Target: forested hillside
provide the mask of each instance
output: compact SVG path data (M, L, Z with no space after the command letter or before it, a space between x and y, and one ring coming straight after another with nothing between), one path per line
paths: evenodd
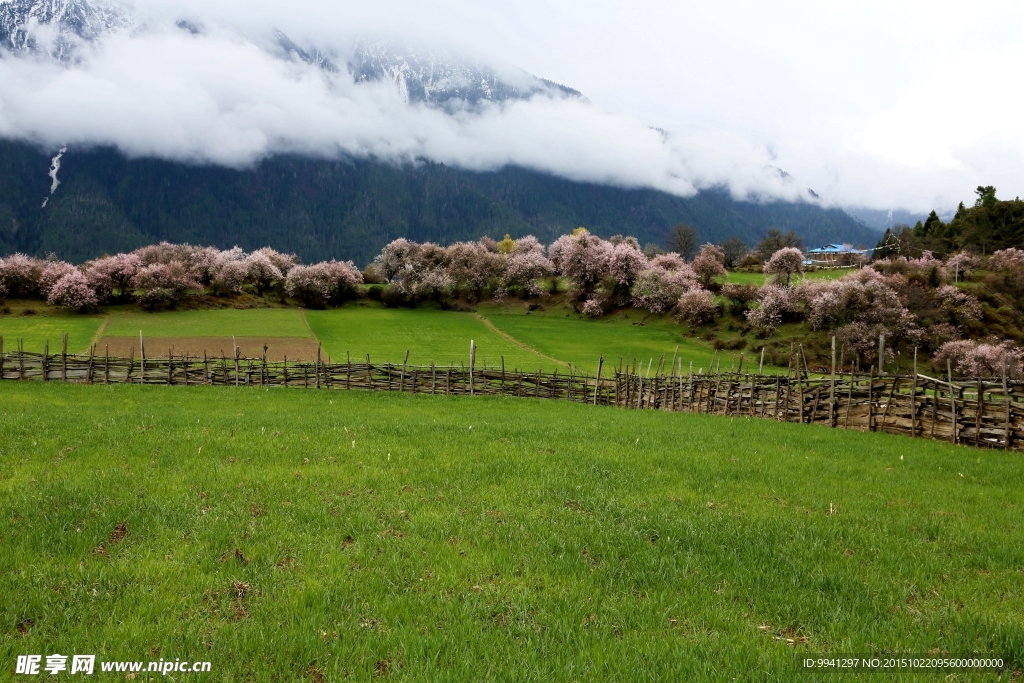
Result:
M876 257L898 256L917 257L925 251L940 255L966 250L982 255L989 254L997 250L1024 247L1024 202L1018 197L1012 200L1000 201L993 186L979 186L975 192L977 197L972 207L967 207L961 202L952 220L945 224L934 210L924 221L918 221L912 229L909 225L897 225L887 230L879 243Z
M429 162L403 168L371 160L328 161L294 157L274 157L249 170L190 165L154 159L127 159L113 149L68 150L63 156L57 178L62 182L43 207L50 190L50 154L25 143L0 141L0 254L18 251L79 261L163 240L250 249L268 245L296 253L306 261L330 258L351 259L363 266L388 242L400 236L445 244L486 234L519 236L531 233L546 243L582 224L598 235L632 234L645 243L662 243L669 228L684 221L696 227L701 241L720 242L735 235L752 246L771 228L796 231L808 245L837 241L869 245L878 241L878 234L838 209L826 210L812 204L736 202L725 191L706 191L687 199L652 190L631 190L569 181L522 168L508 168L495 172L475 173Z

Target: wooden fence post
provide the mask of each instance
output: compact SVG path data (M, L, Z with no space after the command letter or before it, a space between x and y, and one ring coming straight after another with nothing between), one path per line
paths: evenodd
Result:
M407 365L409 354L408 348L406 351L400 376L400 381L399 392L404 392L404 381Z
M930 434L931 438L935 439L935 430L938 419L937 412L937 407L939 400L939 387L940 381L935 379L932 383L933 387L932 408L932 420Z
M951 439L954 444L958 443L957 424L956 394L954 390L952 379L951 364L951 359L947 356L947 368L948 384L951 395L952 417L952 424Z
M758 375L761 376L763 375L763 367L765 350L765 346L763 344L761 350L759 366Z
M881 424L878 431L884 432L884 428L886 423L887 415L894 399L900 378L898 372L898 366L897 368L897 373L894 377L890 390L886 405L882 417Z
M974 446L976 447L979 445L981 425L982 421L982 415L984 407L984 391L982 379L978 376L977 383L977 390L976 413L975 425Z
M918 375L917 356L917 348L916 345L914 349L913 372L913 379L911 389L911 438L916 437L917 428L916 427L916 414L917 410L916 395Z
M879 363L878 371L880 376L884 375L884 343L885 337L884 333L879 333L879 347L878 351Z
M145 355L143 335L140 329L140 358L141 362L140 379L140 383L145 383L146 375Z
M1004 351L1002 367L1002 389L1006 403L1005 414L1005 424L1004 447L1007 451L1011 449L1012 434L1011 429L1011 409L1012 397L1008 390L1007 377L1007 358ZM0 345L2 345L2 340L0 340ZM0 346L0 351L2 351L2 346Z
M798 389L799 411L799 423L803 423L804 407L804 388L803 377L807 374L806 359L804 355L802 344L798 345L799 352L797 356L797 373ZM803 370L801 373L801 358L803 361Z
M874 431L874 416L873 393L873 380L874 366L872 365L869 370L868 403L868 418L867 431Z
M0 380L4 379L4 356L3 352L4 340L2 335L0 335Z
M67 333L62 335L62 361L61 380L67 382L67 345L68 337Z
M315 388L320 390L320 374L321 352L321 348L322 342L318 342L317 358L316 359L314 368L315 370ZM236 386L237 384L237 377L236 379ZM236 366L237 368L237 361Z
M836 337L833 335L831 345L831 378L830 389L829 412L829 427L836 427L836 414L835 410L836 406L835 399L836 377Z
M600 384L601 374L603 366L603 356L600 356L599 361L597 373L595 381L594 395L593 400L593 404L597 405L598 388Z
M268 346L264 343L263 349L262 362L260 371L261 373L261 378L260 385L263 386L269 381L269 377L267 363L267 354Z
M688 412L693 412L694 384L693 361L691 360L689 364L688 389L688 399L687 408Z
M476 350L475 340L471 340L470 347L470 361L469 370L470 392L470 396L474 396L474 373Z
M42 377L43 381L48 381L48 363L49 359L48 352L48 339L44 344L44 354L42 366Z

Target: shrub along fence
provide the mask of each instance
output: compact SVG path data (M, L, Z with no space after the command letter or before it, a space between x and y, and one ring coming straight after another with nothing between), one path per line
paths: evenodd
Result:
M67 354L65 336L60 354L24 352L20 342L14 352L5 352L0 336L0 380L42 380L107 384L206 385L356 389L447 395L493 395L558 399L590 404L771 419L936 439L978 447L1020 449L1024 441L1024 382L998 378L954 379L949 368L945 380L918 373L903 375L837 369L833 361L831 372L812 378L799 352L785 374L742 373L742 355L735 371L694 372L692 364L685 373L681 359L666 364L664 355L651 375L652 364L621 363L604 375L604 358L599 359L595 376L571 368L562 372L508 370L502 366L476 366L476 347L471 341L469 365L408 365L387 363L322 360L297 362L267 362L265 346L262 358L242 358L236 348L232 357L147 356L142 338L139 356L115 357L90 351L89 355Z

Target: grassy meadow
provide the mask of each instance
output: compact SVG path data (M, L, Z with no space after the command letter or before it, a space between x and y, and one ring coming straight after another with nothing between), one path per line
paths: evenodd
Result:
M609 316L597 319L535 315L519 315L500 314L487 316L496 327L547 355L569 362L588 372L595 373L599 357L603 355L608 366L617 365L620 357L626 362L631 358L637 358L646 364L652 359L656 365L664 353L668 364L677 346L687 369L689 361L693 360L696 367L709 364L714 352L707 344L682 334L686 329L669 320L652 317L645 321L642 314L631 311L628 318L621 315Z
M751 284L761 286L765 284L767 276L762 272L731 271L721 282L732 284ZM853 272L853 269L847 268L838 268L836 269L820 269L807 272L797 277L797 279L828 279L826 280L838 279Z
M389 679L416 681L519 680L794 681L793 654L797 653L997 653L1019 672L1024 660L1024 537L1020 533L1024 476L1019 453L977 451L923 440L744 419L613 409L539 400L195 387L88 386L6 382L0 385L0 662L11 672L18 653L93 652L101 659L209 659L213 672L189 680L284 682ZM987 680L956 673L945 680Z
M82 315L72 312L55 312L49 315L14 316L8 315L0 317L0 337L4 337L4 351L9 352L16 351L18 340L22 340L25 351L42 353L48 341L50 353L60 352L62 335L68 334L68 353L85 352L103 323L104 317L97 315Z
M515 343L490 328L475 314L425 308L409 309L390 309L355 305L331 310L306 312L306 317L317 338L322 341L324 350L335 360L343 362L349 353L354 361L364 360L367 353L374 361L401 363L408 349L410 363L419 365L468 363L470 339L478 345L477 364L500 365L503 355L507 368L552 370L562 364Z
M252 337L313 337L312 333L303 319L303 310L294 308L256 308L243 310L227 309L188 310L151 313L134 311L116 311L110 315L104 334L108 336L138 337L140 330L147 337L247 336Z

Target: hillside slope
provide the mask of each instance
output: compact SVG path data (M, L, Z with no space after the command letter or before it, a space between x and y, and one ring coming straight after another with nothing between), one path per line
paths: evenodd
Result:
M601 235L633 234L642 242L662 243L666 232L677 223L688 222L697 228L703 241L720 241L736 235L752 245L771 227L797 231L809 244L837 241L874 244L879 235L840 210L799 203L736 202L725 191L707 191L686 199L655 190L631 190L570 181L514 166L488 173L469 172L435 163L399 167L371 160L317 160L295 157L271 157L249 171L152 159L128 159L112 149L68 150L61 158L60 185L42 208L50 189L50 154L25 143L0 140L0 254L17 250L78 261L160 240L253 248L268 245L298 253L304 259L354 259L360 266L370 261L388 241L400 236L443 243L489 235L533 233L545 243L582 224Z

